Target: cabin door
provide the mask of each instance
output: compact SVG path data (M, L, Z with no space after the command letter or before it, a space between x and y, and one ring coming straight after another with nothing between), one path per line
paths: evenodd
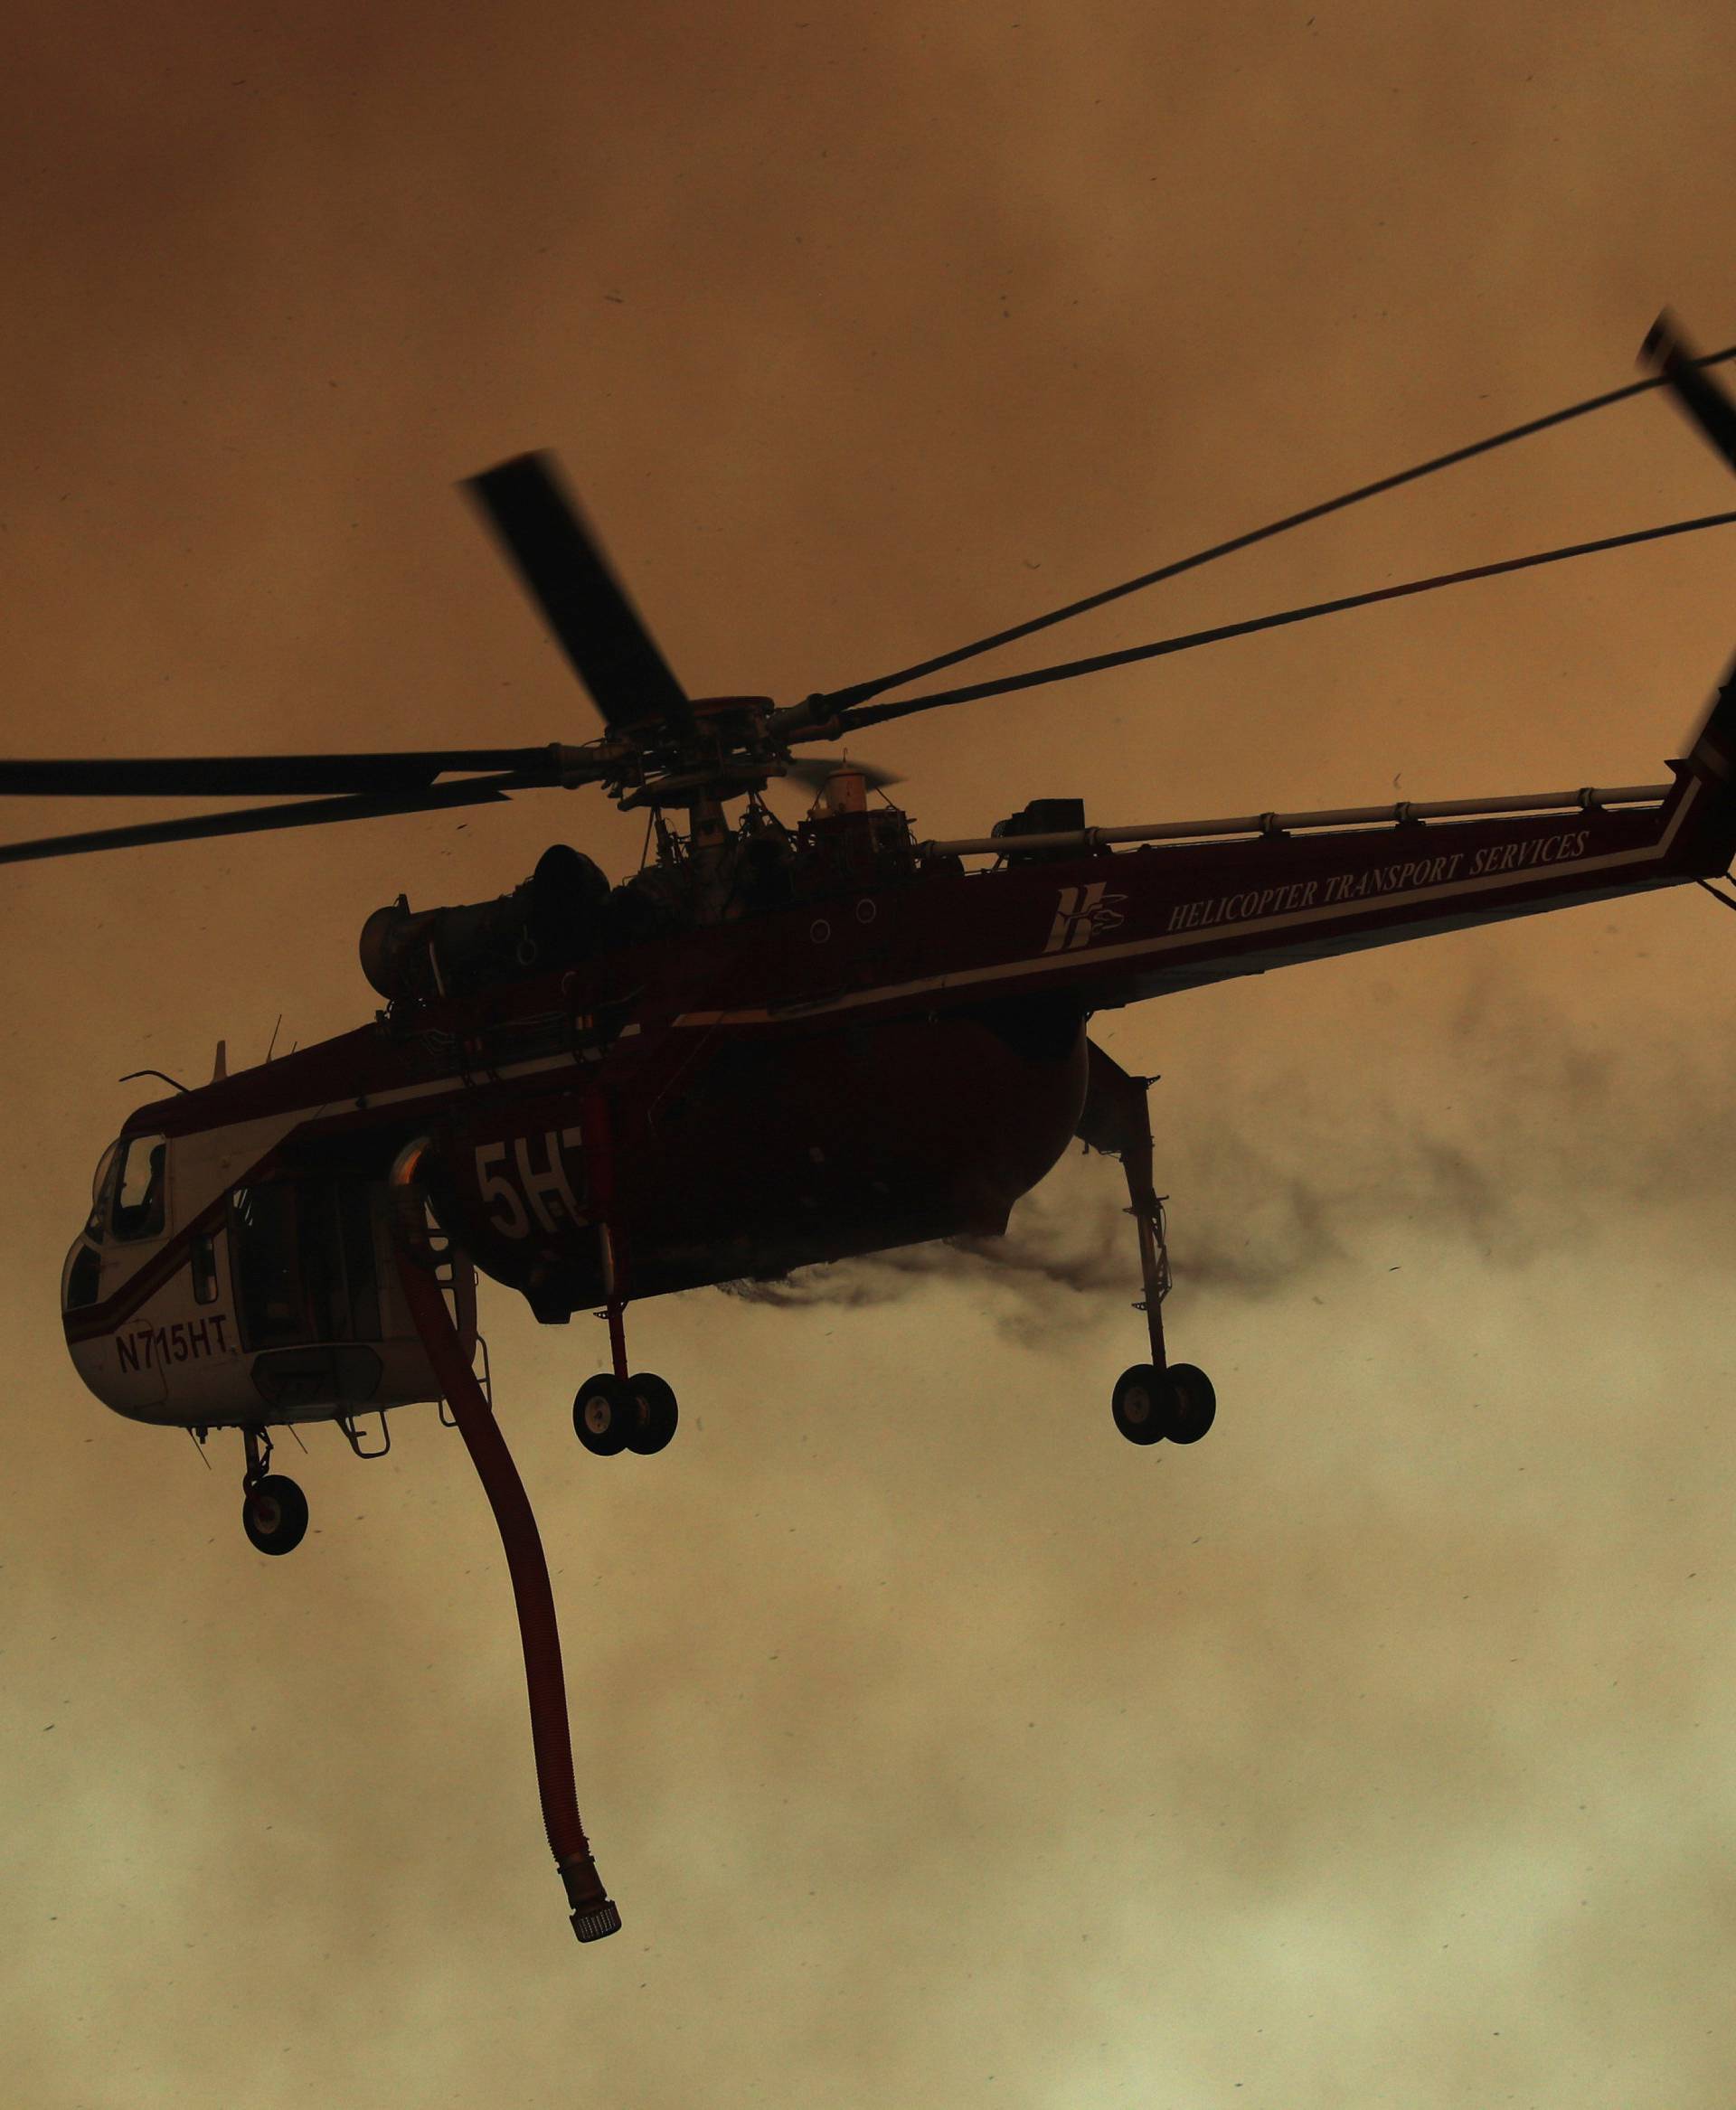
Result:
M377 1251L369 1188L359 1180L316 1176L271 1182L236 1190L231 1197L230 1238L238 1314L244 1343L250 1351L347 1342L376 1342L382 1337Z

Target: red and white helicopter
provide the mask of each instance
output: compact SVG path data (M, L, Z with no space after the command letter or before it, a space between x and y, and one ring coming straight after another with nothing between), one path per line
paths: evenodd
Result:
M242 1433L244 1529L267 1554L298 1544L308 1513L295 1482L269 1469L274 1429L328 1419L365 1455L359 1416L420 1401L449 1401L500 1518L521 1610L544 1815L581 1939L618 1926L577 1821L552 1600L533 1520L476 1374L475 1268L522 1292L542 1322L596 1308L608 1316L611 1367L579 1386L574 1428L591 1453L660 1450L679 1420L672 1388L628 1361L622 1314L629 1301L960 1234L992 1235L1076 1136L1121 1158L1137 1230L1149 1351L1112 1389L1115 1424L1135 1444L1197 1441L1216 1412L1204 1374L1165 1356L1160 1312L1169 1277L1145 1090L1088 1038L1093 1013L1278 966L1724 874L1736 850L1736 674L1664 781L1498 798L1099 827L1072 799L1038 799L976 839L920 842L870 766L798 756L885 721L1568 556L1735 521L1731 512L1359 595L1034 672L874 703L881 693L1414 477L1652 387L1665 386L1736 469L1736 413L1699 359L1663 319L1646 344L1657 373L893 674L780 707L762 696L691 698L671 671L544 457L518 457L467 486L604 719L602 734L577 746L346 755L0 763L0 796L216 796L297 801L7 845L0 862L494 802L533 787L594 784L650 819L656 858L616 885L580 852L557 844L514 893L481 905L413 910L404 898L367 918L361 961L384 1007L351 1032L245 1070L142 1105L104 1154L61 1279L65 1337L83 1382L118 1414L165 1427ZM784 775L816 790L808 817L788 829L762 796Z

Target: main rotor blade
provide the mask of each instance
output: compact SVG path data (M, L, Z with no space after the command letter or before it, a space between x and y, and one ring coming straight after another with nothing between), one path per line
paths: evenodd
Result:
M1658 369L1657 381L1669 387L1678 402L1731 469L1736 472L1736 408L1722 389L1701 370L1714 363L1696 357L1667 310L1660 313L1642 345L1641 357Z
M1318 617L1552 563L1584 555L1736 523L1736 510L1675 523L1455 571L1303 607L971 685L888 703L853 707L838 713L827 729L805 737L826 738L935 708L1015 692L1297 623Z
M812 722L836 711L1022 638L1429 475L1667 383L1672 377L1667 373L1623 386L1437 457L1175 560L1134 579L955 649L874 679L817 693L805 701ZM1683 360L1684 367L1706 368L1736 359L1736 344L1711 354Z
M14 759L0 761L0 796L266 796L326 794L386 796L428 789L447 772L508 772L523 783L554 783L588 771L593 758L577 749L546 748L436 750L350 754L120 759Z
M519 579L612 730L634 731L658 720L690 724L686 696L606 560L599 542L561 481L552 455L537 452L516 457L467 480L463 485L517 572Z
M80 833L0 845L0 865L97 851L421 812L504 800L508 790L523 787L515 778L502 776L429 789L422 794L392 797L347 797L311 800L299 804L243 809L203 816Z

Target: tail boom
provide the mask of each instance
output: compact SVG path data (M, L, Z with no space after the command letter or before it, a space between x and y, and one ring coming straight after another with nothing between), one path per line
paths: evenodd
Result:
M964 881L978 959L932 979L844 999L845 1008L928 989L952 1001L1067 990L1088 1009L1108 1008L1275 967L1712 877L1725 871L1736 851L1736 667L1731 668L1684 760L1671 764L1671 783L1606 792L1309 815L1100 834L1071 840L1095 852L1068 858L1061 839L1028 838L1020 847L1039 859ZM1116 836L1146 838L1138 849L1095 848ZM992 845L935 845L963 852Z

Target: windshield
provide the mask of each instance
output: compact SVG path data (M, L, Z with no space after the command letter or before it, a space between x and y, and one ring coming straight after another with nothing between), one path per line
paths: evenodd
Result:
M115 1236L120 1239L138 1239L161 1234L165 1221L165 1176L166 1138L159 1135L127 1138L115 1192L111 1220Z
M93 1177L91 1193L92 1207L85 1227L85 1236L99 1244L103 1237L106 1198L108 1182L119 1147L118 1143L110 1144L102 1154Z

